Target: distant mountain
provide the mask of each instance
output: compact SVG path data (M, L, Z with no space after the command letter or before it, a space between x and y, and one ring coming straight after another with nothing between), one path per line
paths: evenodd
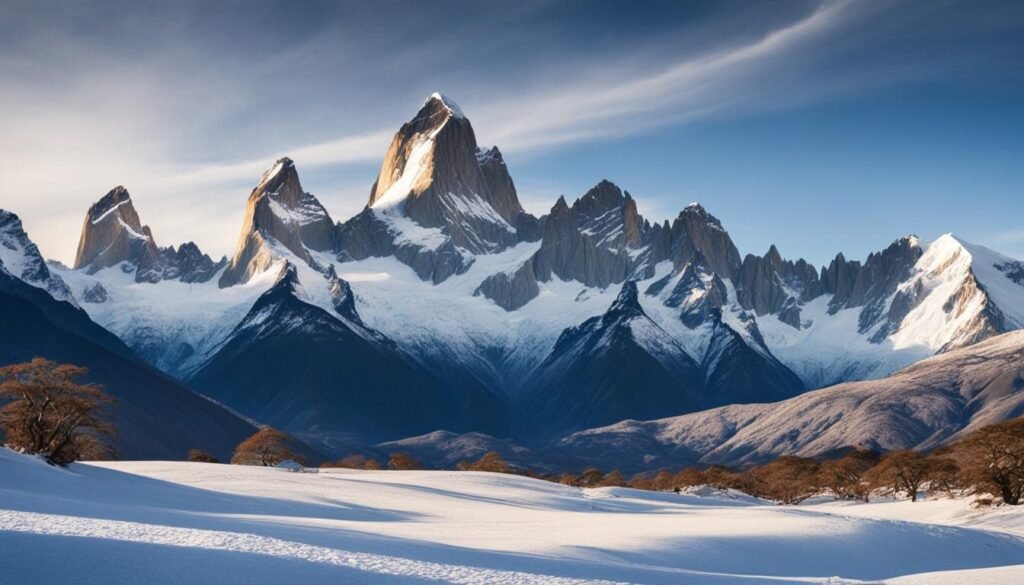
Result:
M545 216L524 212L502 151L480 146L468 117L451 99L436 93L395 133L363 211L337 224L314 195L303 190L296 163L283 157L264 173L248 197L237 247L231 258L216 263L192 244L160 249L122 187L109 192L88 211L74 269L34 262L23 275L58 295L63 282L73 300L144 359L177 378L192 382L244 414L302 431L351 434L347 441L366 442L437 430L485 432L523 440L559 435L628 418L658 419L729 404L768 403L841 382L881 378L919 360L1024 327L1024 264L948 234L931 243L906 235L860 262L840 254L820 269L801 259L786 259L774 245L763 255L741 254L722 221L696 202L685 206L672 221L653 222L640 215L633 195L606 179L572 201L560 196Z
M930 449L963 436L984 425L1024 415L1024 331L1014 331L924 360L883 379L841 384L771 404L733 405L678 417L649 421L626 421L573 434L559 441L557 449L581 457L608 461L607 465L627 464L631 461L644 461L647 467L718 463L738 465L764 462L780 455L822 456L855 446L875 450Z
M115 336L93 322L85 312L68 302L56 299L50 292L55 277L43 278L41 270L32 271L28 280L17 277L8 270L8 266L39 266L36 250L13 214L0 210L3 240L20 242L22 257L16 261L10 247L0 258L0 364L18 363L39 356L60 362L71 363L89 368L88 380L103 384L107 392L117 399L110 411L117 431L115 442L118 457L182 460L190 448L201 448L221 458L228 458L237 444L256 430L252 425L218 405L186 388L169 376L142 362Z

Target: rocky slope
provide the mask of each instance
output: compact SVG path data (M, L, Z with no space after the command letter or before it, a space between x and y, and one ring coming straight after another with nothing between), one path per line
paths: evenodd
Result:
M646 460L651 466L714 463L738 465L762 462L780 455L819 456L854 446L877 450L930 449L965 435L982 426L1024 414L1024 332L1014 331L924 360L883 379L841 384L772 404L734 405L679 417L644 422L630 421L573 434L560 442L557 448L583 457L606 458L613 452L615 461Z

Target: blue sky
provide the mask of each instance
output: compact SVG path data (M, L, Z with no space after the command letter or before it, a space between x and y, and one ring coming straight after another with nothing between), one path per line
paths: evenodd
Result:
M246 196L262 171L282 154L295 158L305 187L323 201L336 219L345 219L363 207L390 137L433 90L457 100L472 121L481 144L501 146L526 207L544 213L561 193L572 199L604 177L631 191L650 220L670 219L695 199L724 221L742 253L762 253L774 242L786 256L822 264L839 251L857 259L910 232L930 240L947 231L1020 258L1024 253L1024 11L1019 2L905 1L669 2L525 2L301 2L1 2L0 47L0 206L18 212L46 255L66 261L72 258L85 208L110 188L124 183L161 245L193 240L214 256L230 252L235 243Z

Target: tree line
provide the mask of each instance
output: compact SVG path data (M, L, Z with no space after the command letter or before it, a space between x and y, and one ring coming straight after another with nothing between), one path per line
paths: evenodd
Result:
M829 494L838 499L868 501L872 495L901 495L915 502L923 490L955 496L974 495L980 504L999 502L1019 506L1024 498L1024 418L1017 418L980 428L959 441L926 453L910 449L881 454L863 449L850 449L840 457L820 459L784 455L764 464L741 470L717 465L640 473L628 479L616 469L606 473L592 467L577 473L539 473L509 464L498 452L489 452L474 460L460 461L456 470L513 473L580 487L618 486L661 491L678 491L700 485L735 490L784 504L797 504L815 495ZM39 455L55 465L65 465L76 460L109 459L115 455L110 442L116 431L103 414L113 401L100 385L78 382L88 371L83 367L36 358L28 362L0 367L0 426L5 444L18 451ZM300 444L284 432L264 427L238 445L229 463L245 465L277 466L289 461L304 464ZM321 464L325 468L412 470L424 468L422 463L406 452L393 452L383 461L366 454L353 454L342 459ZM215 463L219 460L198 448L186 454L189 461Z

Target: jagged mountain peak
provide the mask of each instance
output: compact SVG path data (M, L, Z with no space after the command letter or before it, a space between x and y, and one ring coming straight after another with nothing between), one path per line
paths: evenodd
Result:
M640 304L637 283L632 280L627 280L623 284L618 295L606 314L606 318L612 318L617 319L639 317L644 316L645 314Z
M135 271L138 282L160 279L152 271L159 263L160 252L148 227L143 225L133 205L129 192L121 185L108 192L89 208L85 216L73 268L84 269L91 273L125 262L131 263L142 270Z
M574 202L573 208L590 214L600 214L612 209L619 208L633 201L632 197L627 191L623 191L618 185L606 179L603 179Z
M100 221L108 212L122 204L128 203L130 206L131 198L129 191L122 185L118 185L109 191L88 208L88 216L94 223Z
M85 217L73 268L92 274L104 269L119 265L127 272L134 271L136 283L154 283L167 279L177 279L183 282L204 282L210 279L227 261L213 262L193 241L183 245L177 250L172 246L162 248L157 245L149 226L143 225L133 204L129 192L122 186L118 186L107 193L89 208ZM89 294L89 298L98 299L103 297Z
M435 94L430 97L412 120L404 124L394 136L371 192L368 207L400 213L424 227L448 228L456 244L475 253L493 251L511 244L508 237L500 232L511 226L523 210L499 149L495 146L485 151L479 148L471 123L453 101L440 94ZM497 231L483 223L505 224Z
M72 292L64 281L50 270L36 245L28 236L19 217L12 212L0 208L0 268L28 284L45 290L56 299L76 305Z
M671 225L670 244L668 259L672 260L674 267L678 270L691 259L695 251L702 252L710 268L724 279L734 280L742 263L738 250L719 219L711 214L701 204L690 204L680 212Z
M246 283L254 276L269 268L281 255L274 250L274 241L305 262L313 263L309 250L323 251L333 249L335 225L328 212L313 194L303 191L294 162L289 157L280 158L264 174L249 196L237 247L230 263L221 276L219 286L224 287Z
M301 187L294 161L288 157L283 157L275 161L274 165L264 172L259 182L250 196L256 196L262 192L277 194L281 194L285 186L289 187L288 192L295 191L301 194Z
M473 263L475 255L500 252L523 241L535 241L539 236L539 222L523 210L503 157L496 147L485 150L479 148L471 123L452 101L442 97L432 96L411 121L404 124L394 136L382 163L365 209L339 229L337 252L340 259L361 259L372 256L394 256L414 269L420 278L440 283L454 274L462 274Z
M505 164L503 156L500 150L496 145L489 148L480 146L477 150L477 159L482 165L484 164L491 163L503 165Z
M568 205L564 195L559 195L559 196L555 203L552 207L551 212L553 214L557 213L561 213L569 210L569 205Z
M710 213L703 205L697 202L692 202L682 209L678 216L679 218L688 217L697 217L714 225L721 229L722 225L721 221L715 216Z
M434 92L424 103L424 109L429 107L433 109L442 109L450 115L457 118L465 118L465 115L459 106L450 98L439 92Z

